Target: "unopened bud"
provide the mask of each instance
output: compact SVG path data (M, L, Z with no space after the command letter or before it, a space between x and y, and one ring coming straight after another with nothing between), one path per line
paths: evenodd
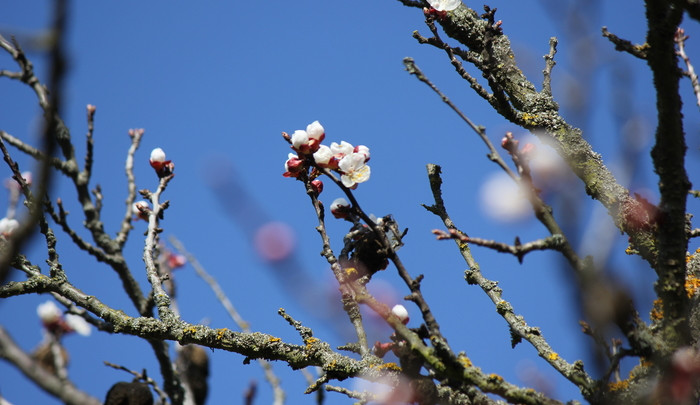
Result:
M156 148L151 151L151 153L149 161L150 165L154 168L159 178L165 177L173 173L174 168L174 164L170 160L166 160L166 155L162 148Z
M323 183L321 180L317 179L316 179L311 182L312 189L313 188L316 193L316 195L319 195L323 190Z
M350 211L350 204L343 198L339 198L334 200L330 207L331 212L335 218L346 218Z
M402 305L398 304L393 307L391 311L393 315L397 317L404 325L408 323L410 319L409 316L407 309Z

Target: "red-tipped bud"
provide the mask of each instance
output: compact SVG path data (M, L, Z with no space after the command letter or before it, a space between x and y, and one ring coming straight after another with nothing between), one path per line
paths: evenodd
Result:
M519 144L519 141L514 139L512 132L506 132L505 136L503 137L500 145L510 153L514 153L517 149Z
M156 148L152 150L149 161L150 165L154 168L159 178L165 177L173 173L174 168L174 164L170 160L166 160L166 156L164 151L160 148Z
M151 210L149 204L145 201L139 201L132 204L132 211L136 218L137 219L142 219L146 221L150 220L148 217Z
M316 179L311 182L311 185L317 195L319 195L323 190L323 183L321 180L317 179Z
M334 200L330 207L331 212L335 218L346 218L350 212L350 204L343 198L339 198Z
M289 177L297 177L301 171L305 168L304 163L298 156L289 152L288 159L285 163L285 172L282 176Z

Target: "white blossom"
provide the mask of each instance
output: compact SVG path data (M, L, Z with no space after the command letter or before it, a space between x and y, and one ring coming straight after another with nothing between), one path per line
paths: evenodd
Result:
M150 157L150 161L153 162L164 162L166 159L166 155L162 148L156 148L151 151Z
M461 0L428 0L428 2L432 7L438 11L451 11L455 9L462 3Z
M338 164L339 171L342 173L341 180L344 186L350 188L354 186L358 183L366 182L370 176L370 167L365 164L365 155L358 153L353 153L348 155L347 155L340 160Z
M341 141L341 143L339 144L335 142L332 142L330 148L334 155L340 154L343 155L348 155L354 152L354 146L345 141Z
M321 141L325 135L325 131L323 127L319 122L320 121L315 121L313 122L307 126L306 130L307 136L308 134L309 139L315 139Z
M324 165L328 164L331 158L333 157L333 153L329 147L325 145L320 145L319 149L313 154L314 161L320 165Z
M408 322L409 318L409 314L407 310L403 305L399 304L398 304L393 307L391 311L393 315L395 315L401 322L405 324Z
M308 145L309 141L309 136L307 132L303 130L297 130L292 134L291 139L292 145L295 150L301 150L303 146Z

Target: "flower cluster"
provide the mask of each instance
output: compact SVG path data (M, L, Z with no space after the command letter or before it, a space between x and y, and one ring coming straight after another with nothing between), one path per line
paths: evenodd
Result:
M290 153L285 164L285 177L298 177L301 173L306 171L312 161L319 167L337 171L341 176L341 181L345 187L354 188L360 183L367 181L370 176L370 167L366 164L370 158L370 152L368 147L363 145L354 146L343 140L340 144L333 142L329 146L321 144L325 137L325 131L323 127L317 120L307 126L306 130L297 130L291 136L283 134L290 142L292 148L296 153ZM317 191L322 189L322 183L318 182L314 187Z

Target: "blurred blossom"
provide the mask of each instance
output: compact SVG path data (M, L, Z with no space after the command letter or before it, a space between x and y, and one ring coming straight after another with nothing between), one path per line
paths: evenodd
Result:
M5 217L1 219L0 220L0 234L5 234L3 235L9 236L13 231L19 227L19 223L17 220Z
M535 178L536 186L539 188L551 187L564 180L570 172L567 164L553 148L544 144L538 144L528 155L530 168L532 173Z
M165 261L167 265L170 269L176 269L184 266L187 262L186 257L180 254L175 253L167 249L164 251Z
M37 314L41 320L45 324L54 322L58 320L62 317L62 311L57 307L53 301L47 301L37 306Z
M373 394L374 400L370 403L383 404L400 404L415 403L413 392L407 379L400 375L399 378L399 385L394 388L388 378L383 382L381 378L376 382L372 382L359 378L354 378L353 390L360 392L367 392Z
M148 222L148 215L150 211L150 207L148 201L142 200L132 204L132 211L134 215L135 215L137 219L142 219Z
M295 245L295 238L293 230L287 224L280 222L268 222L257 229L254 236L254 245L256 250L261 257L266 260L275 262L287 259L291 254Z
M76 332L84 336L89 336L91 332L89 324L80 316L72 314L63 315L63 313L53 301L47 301L37 306L37 313L44 327L51 333L59 337L67 333Z
M10 177L4 180L4 186L11 191L20 191L20 185L15 179ZM27 185L31 187L32 181L32 173L28 171L24 171L26 172L21 173L22 177Z
M66 324L74 331L79 334L83 336L89 336L91 333L91 329L89 324L81 317L77 315L73 314L66 314L65 317Z
M492 218L504 222L512 222L526 218L531 214L531 206L518 186L505 172L497 172L490 176L483 184L480 191L480 198L483 211Z
M432 7L438 11L450 11L455 9L462 3L461 0L428 0L428 2Z

